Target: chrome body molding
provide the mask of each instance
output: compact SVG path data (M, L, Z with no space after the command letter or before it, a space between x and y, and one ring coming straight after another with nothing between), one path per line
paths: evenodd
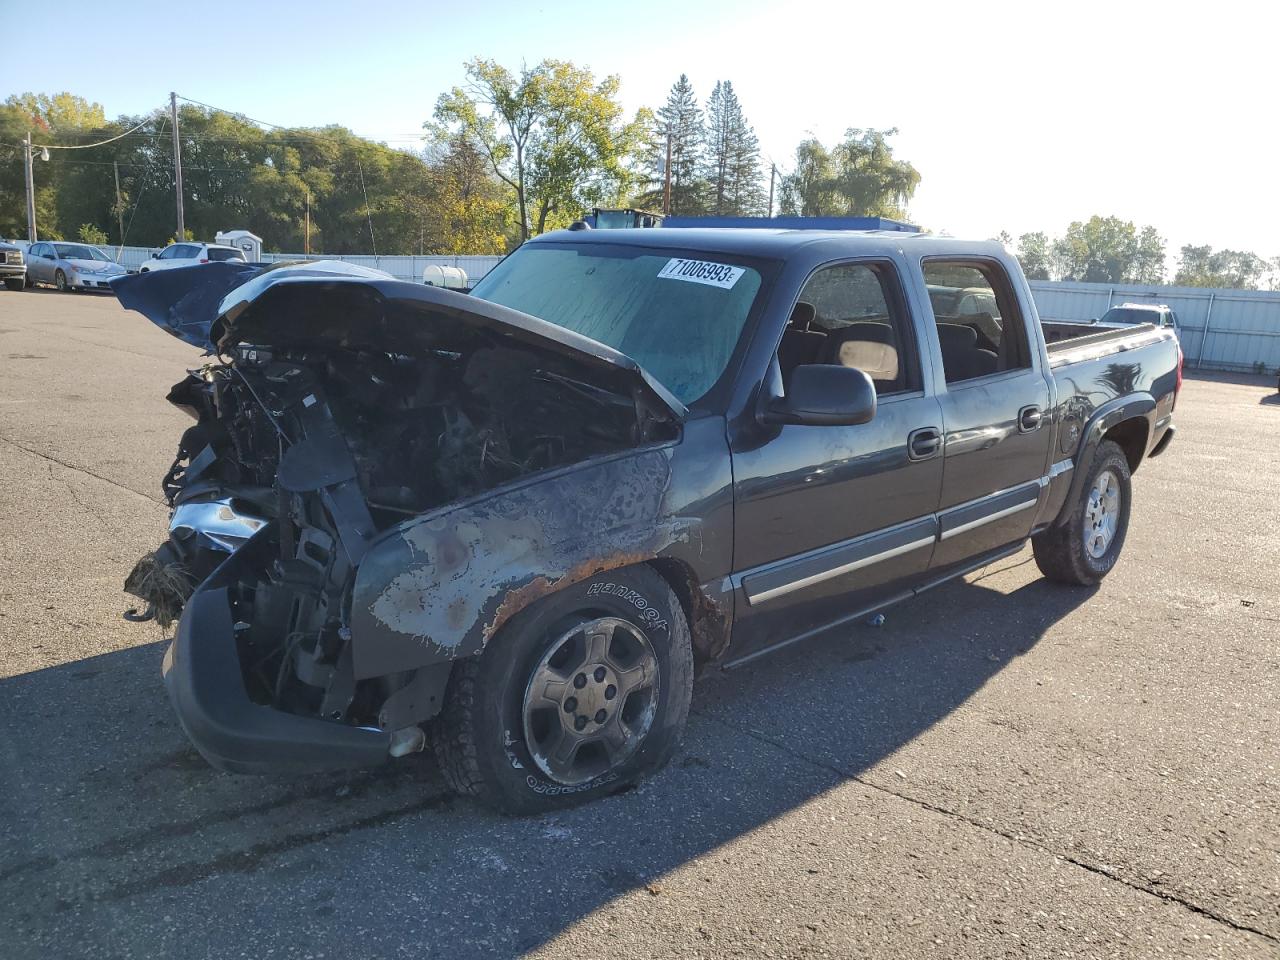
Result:
M871 555L847 562L835 567L755 593L747 592L749 602L757 604L815 584L934 544L936 539L934 533L930 535Z
M1038 502L1038 493L1035 498L1004 508L954 527L948 528L941 533L940 540L946 540L952 537L999 520L1011 515L1036 506Z

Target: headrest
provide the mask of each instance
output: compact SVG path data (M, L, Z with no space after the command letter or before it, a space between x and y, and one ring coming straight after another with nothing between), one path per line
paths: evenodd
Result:
M977 342L977 332L971 327L962 324L938 323L937 328L940 344L945 349L955 349L976 348Z
M810 326L816 315L816 309L813 304L805 301L797 301L786 328L801 331L808 331Z

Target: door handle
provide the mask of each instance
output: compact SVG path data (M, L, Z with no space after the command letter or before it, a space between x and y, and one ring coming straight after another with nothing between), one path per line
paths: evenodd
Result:
M911 460L925 460L937 455L942 445L942 435L940 430L934 427L916 429L908 435L908 455Z
M1041 426L1043 416L1041 408L1035 405L1031 405L1022 408L1019 412L1018 419L1018 426L1019 432L1026 433L1033 432Z

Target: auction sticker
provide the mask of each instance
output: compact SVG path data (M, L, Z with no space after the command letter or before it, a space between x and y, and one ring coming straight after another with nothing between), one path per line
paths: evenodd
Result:
M745 268L703 261L680 258L671 258L659 272L658 277L665 279L674 279L715 286L726 289L731 289L745 272Z

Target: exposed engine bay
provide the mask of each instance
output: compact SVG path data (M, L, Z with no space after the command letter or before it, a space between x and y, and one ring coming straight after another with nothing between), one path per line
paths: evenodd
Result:
M173 511L168 542L139 561L124 588L148 605L128 618L174 623L193 590L233 553L252 541L254 561L228 590L235 640L244 685L252 702L290 713L394 730L425 718L421 697L411 696L416 672L361 678L353 668L350 604L354 574L369 544L398 523L532 475L675 436L674 417L636 386L633 374L463 324L427 326L420 317L381 304L373 317L365 301L339 323L317 322L303 329L305 310L289 309L273 334L261 314L221 326L215 358L174 386L167 398L194 418L161 485Z

